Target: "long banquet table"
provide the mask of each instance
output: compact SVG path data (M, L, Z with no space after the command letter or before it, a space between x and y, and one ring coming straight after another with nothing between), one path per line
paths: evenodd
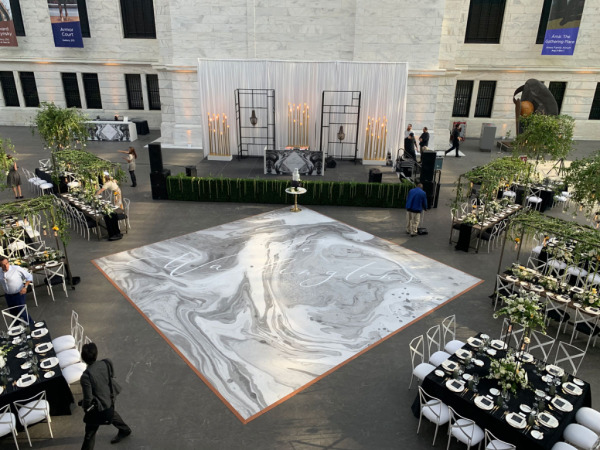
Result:
M513 427L505 420L505 411L518 413L522 404L530 406L535 402L535 395L533 389L519 390L516 396L512 395L508 403L508 411L498 407L488 411L479 408L474 401L476 395L470 388L461 393L454 393L447 388L445 383L451 377L445 370L443 377L436 375L434 370L423 380L422 387L427 393L439 399L462 415L473 420L483 429L488 429L498 438L515 445L519 449L549 449L557 442L561 440L563 432L567 425L574 421L577 410L584 406L591 407L591 389L589 383L583 382L582 394L578 396L567 394L558 386L555 393L573 404L572 412L562 412L549 406L550 402L546 401L546 410L558 419L559 425L552 429L542 426L538 427L543 434L543 438L539 440L532 436L528 426L523 431ZM475 355L478 349L466 343L463 349L472 351L475 358L484 362L482 367L475 366L465 372L472 374L477 374L480 378L478 389L479 395L490 395L490 389L498 387L496 381L485 378L489 373L492 357L485 352ZM523 366L527 372L529 381L534 389L544 390L548 385L534 372L536 360ZM412 406L413 413L418 417L420 408L418 395ZM494 359L503 358L507 352L503 350L497 350ZM462 363L456 354L451 356L450 360ZM574 377L569 374L567 380L572 382Z
M59 365L52 367L48 370L39 368L36 381L28 387L19 387L15 384L21 376L27 374L32 374L31 369L23 369L22 366L30 357L18 358L23 351L29 350L27 341L32 340L34 350L37 345L51 342L50 332L39 338L26 339L17 344L13 343L16 336L10 336L6 338L0 338L0 346L8 345L9 349L5 362L11 373L3 376L14 379L4 386L0 395L0 407L11 404L15 401L27 399L45 390L50 407L50 415L71 415L71 404L75 402L71 391L63 375ZM38 366L44 359L56 356L54 349L50 349L44 354L36 354L38 358ZM35 323L39 327L32 327L31 331L47 328L44 321ZM47 374L51 372L55 373L47 378ZM13 412L17 412L12 405Z

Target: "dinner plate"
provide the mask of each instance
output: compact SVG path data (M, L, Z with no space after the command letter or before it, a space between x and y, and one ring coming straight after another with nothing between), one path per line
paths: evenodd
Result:
M438 369L436 369L434 373L436 375L439 377L444 377L445 375L445 374L442 370Z
M573 305L576 308L581 308L583 305L582 304L578 302L574 302Z
M35 329L36 328L39 328L44 326L44 322L38 322L34 324Z
M497 352L495 351L497 350L492 349L488 349L487 352L490 356L495 356Z
M538 414L537 418L540 423L548 428L556 428L559 424L558 420L551 414L547 412L543 412L539 414Z
M23 376L17 380L16 385L21 388L27 387L35 383L37 378L33 375L28 374Z
M479 367L483 367L484 366L484 362L482 360L478 359L474 359L472 362Z
M585 291L581 288L579 287L573 287L569 290L572 292L579 294L583 293Z
M527 414L531 412L531 407L525 404L521 404L519 407L519 409L523 412Z
M21 343L22 342L22 338L19 336L15 337L12 341L13 346L14 345L17 345Z
M53 348L53 344L51 342L48 342L44 343L36 345L35 350L36 353L45 353L52 349Z
M565 382L567 383L563 383L562 387L563 391L569 394L577 396L581 395L583 393L582 389L573 383L571 382Z
M465 373L462 376L462 378L466 381L468 381L472 379L474 377L471 374Z
M490 394L496 396L500 395L500 391L499 390L495 388L491 388L489 391Z
M44 374L44 378L50 378L54 376L55 374L55 372L53 371L49 371Z
M584 311L588 313L593 315L597 315L600 314L600 309L596 307L587 307L583 309L585 310Z
M31 336L34 338L39 338L44 336L48 333L48 329L46 328L39 328L32 331Z
M565 303L569 303L571 300L568 296L564 295L557 295L555 298L557 301Z
M16 336L20 334L24 331L24 327L21 325L19 325L15 327L11 327L8 331L8 335L11 336Z
M559 396L556 396L551 400L551 404L557 409L563 412L570 412L573 410L573 406L570 402L563 398Z
M550 375L561 377L564 373L564 369L555 365L547 365L545 369Z
M30 361L28 361L24 363L20 365L20 366L22 370L26 370L30 368L32 364Z
M471 351L467 350L461 348L456 351L455 354L458 358L463 360L469 358L471 358L473 354L472 353Z
M40 363L40 367L43 369L47 369L51 368L55 366L59 363L59 361L57 357L51 357L49 358L43 359Z
M531 433L530 433L533 438L537 440L540 440L544 438L544 434L538 430L532 430Z
M49 261L46 263L46 267L53 267L58 265L59 263L56 261Z
M41 265L36 265L34 268L37 270L39 270L43 268L43 266Z
M19 352L16 356L17 358L22 359L26 357L27 356L27 352L26 351L23 351Z
M490 344L493 348L500 350L502 350L506 349L507 345L505 342L495 339L497 340L492 340Z
M456 362L449 360L447 360L441 363L441 367L445 370L451 372L455 370L459 366Z
M470 337L467 341L467 343L471 346L476 348L480 347L483 343L484 342L475 337Z
M534 392L536 396L543 398L545 398L546 394L543 390L537 389Z
M489 339L490 336L486 334L482 334L480 335L481 339L486 340L484 339Z
M543 292L545 288L539 285L533 285L532 287L531 285L531 290L535 291L536 292Z
M513 427L518 429L522 429L526 427L527 425L527 421L524 417L517 413L513 413L506 414L506 419L507 423Z
M577 385L583 387L585 384L581 379L575 378L572 381Z
M549 375L545 375L541 377L542 381L543 381L547 383L551 382L553 379L553 377Z
M494 403L493 399L491 399L485 396L477 396L474 401L475 405L479 408L485 410L489 410L493 409L494 405Z
M510 281L511 282L517 282L518 280L518 278L513 276L506 276L506 280Z
M534 358L530 353L524 352L518 352L516 355L521 361L525 363L529 363L533 361L535 359Z
M462 392L464 389L464 383L465 382L457 380L451 379L446 382L446 386L450 391L458 393L458 392Z

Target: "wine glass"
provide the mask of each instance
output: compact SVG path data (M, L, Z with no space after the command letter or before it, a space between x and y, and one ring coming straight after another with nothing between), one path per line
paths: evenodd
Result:
M503 403L502 408L506 410L508 409L508 402L510 399L510 392L507 390L503 390L501 394L501 395L503 399Z
M478 393L478 387L477 387L480 381L479 376L478 374L474 374L473 377L473 391L474 393Z

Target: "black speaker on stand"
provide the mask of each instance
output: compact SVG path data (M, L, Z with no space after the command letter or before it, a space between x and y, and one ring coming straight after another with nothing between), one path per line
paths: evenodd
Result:
M369 174L368 181L370 183L381 183L382 181L382 171L376 168L373 168L369 170Z
M433 151L423 151L421 157L421 165L422 163L421 172L421 182L430 181L434 181L435 168L436 162L436 158L437 154Z
M152 199L157 200L168 200L167 181L167 177L171 175L170 170L163 168L161 144L151 144L148 145L151 174L150 172Z

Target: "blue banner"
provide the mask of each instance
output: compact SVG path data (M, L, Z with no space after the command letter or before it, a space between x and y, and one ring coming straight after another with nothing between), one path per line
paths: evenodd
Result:
M83 42L79 17L79 13L77 4L77 0L48 0L48 4L55 45L57 47L74 47L83 48Z
M546 30L542 52L542 55L573 55L578 33L585 0L553 0L551 7Z

